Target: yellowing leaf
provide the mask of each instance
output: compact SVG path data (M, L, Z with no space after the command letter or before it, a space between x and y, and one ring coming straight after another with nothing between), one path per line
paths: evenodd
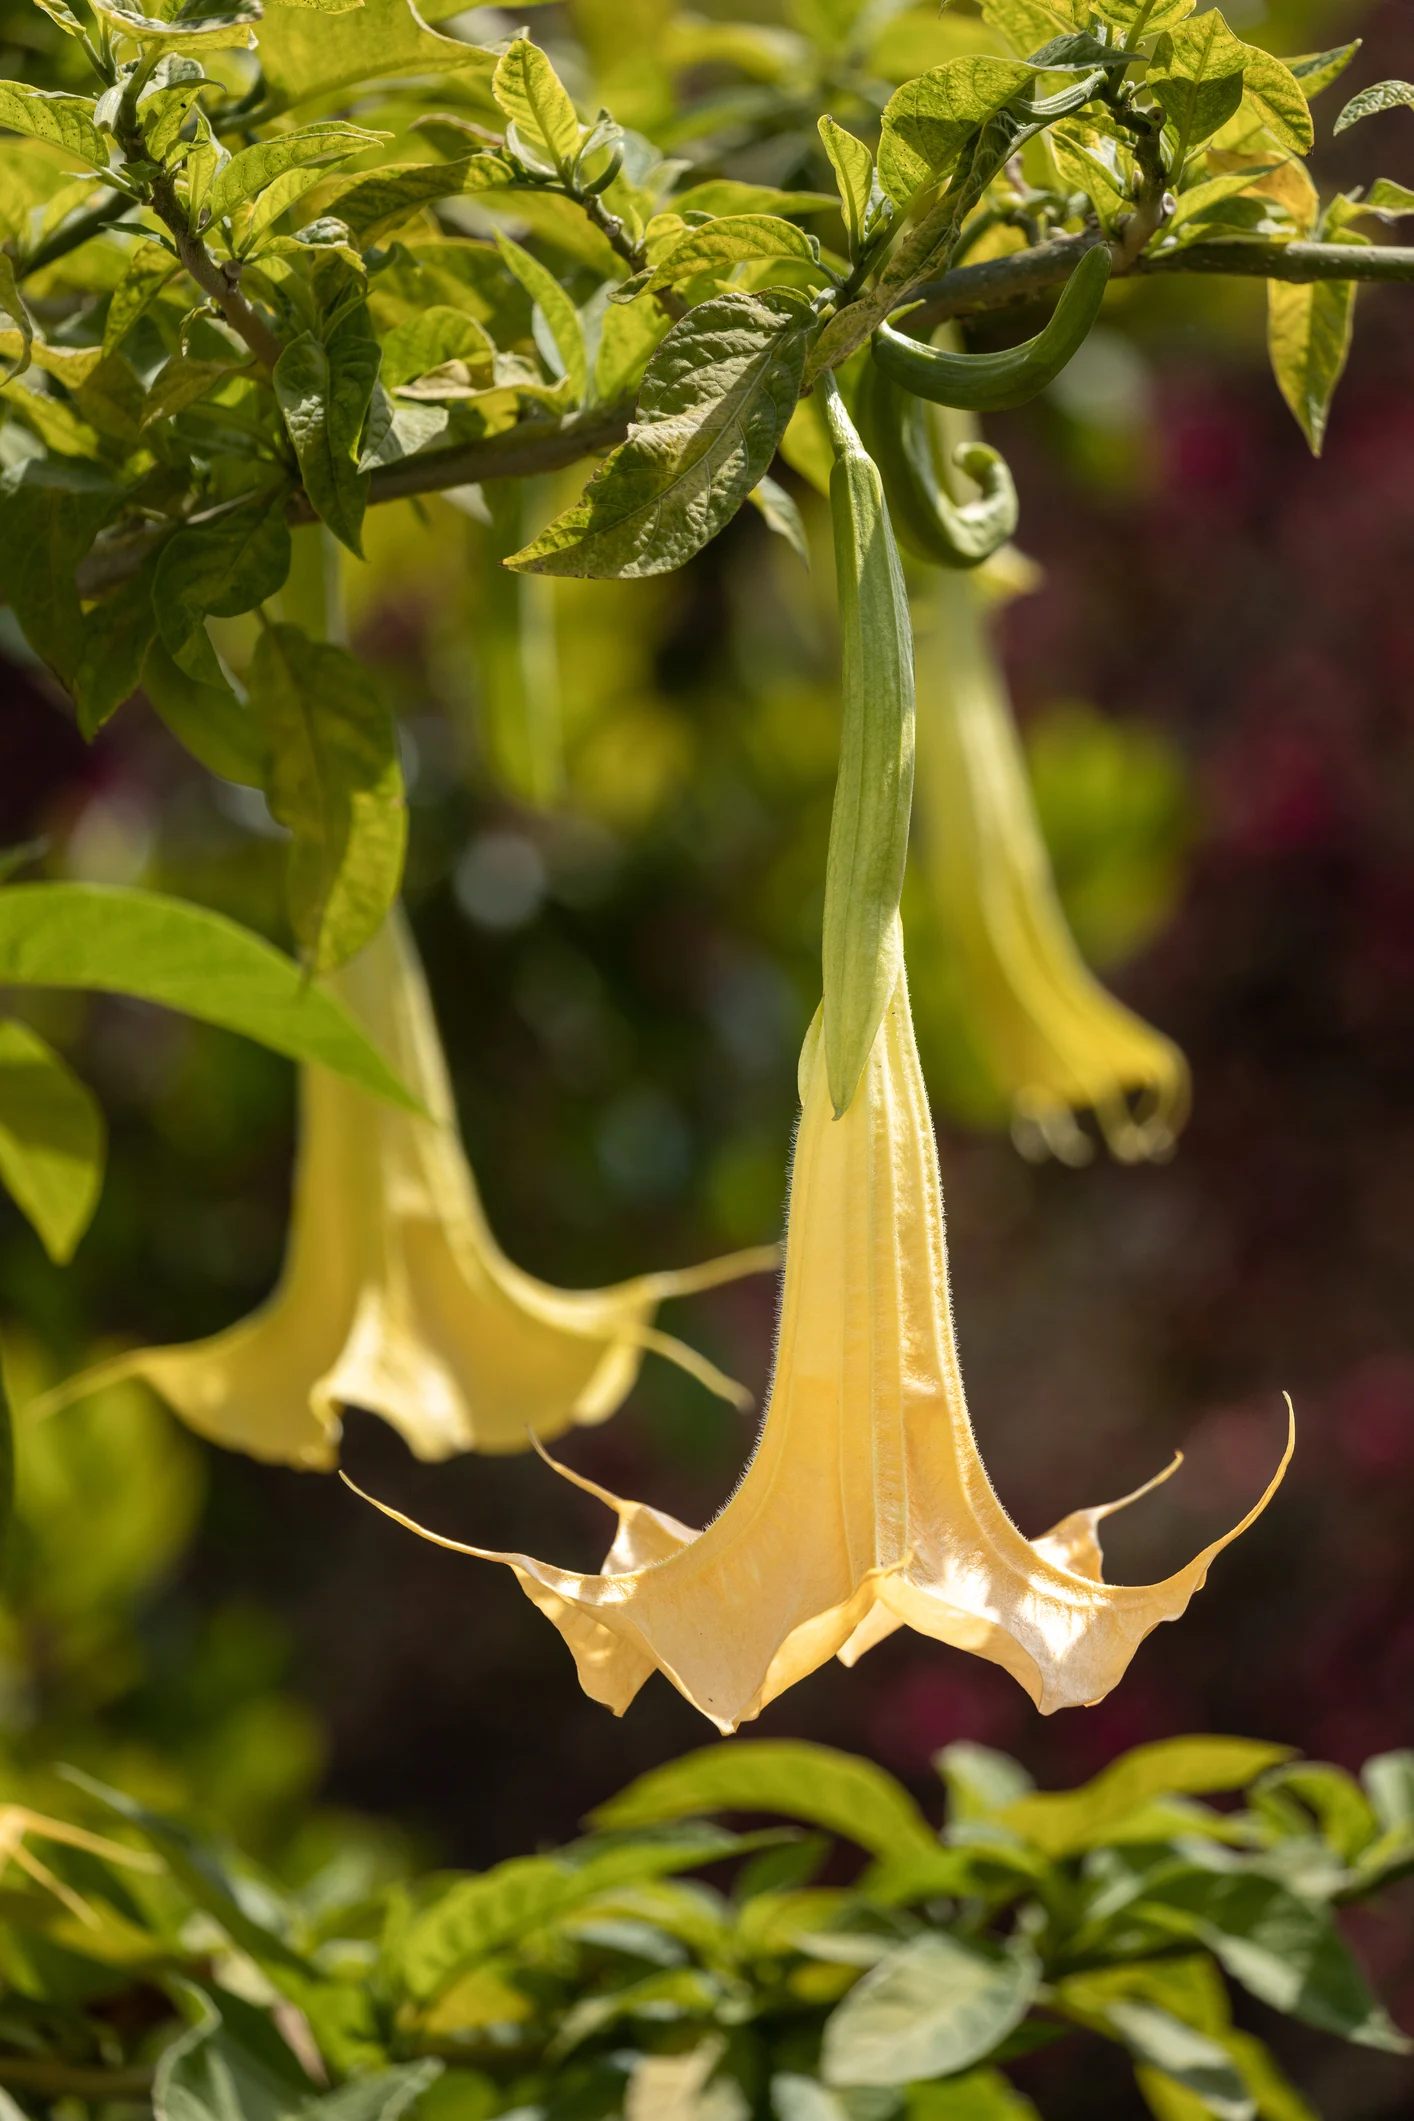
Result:
M102 171L109 166L109 148L93 122L93 103L77 97L51 97L21 82L0 81L0 127L41 140L60 148Z
M574 106L545 53L526 37L516 38L496 66L493 82L494 98L515 130L506 143L534 167L567 176L580 147L581 130Z
M853 1102L837 1120L819 1055L802 1057L804 1104L795 1150L775 1377L756 1453L730 1501L703 1533L570 1474L618 1514L619 1530L599 1575L567 1571L520 1553L486 1551L427 1531L383 1504L384 1512L440 1545L504 1563L570 1646L585 1691L620 1714L656 1669L724 1732L733 1729L835 1653L851 1663L901 1623L1004 1666L1044 1712L1101 1699L1120 1679L1145 1635L1182 1612L1215 1558L1265 1507L1287 1463L1241 1523L1161 1584L1112 1587L1059 1566L1015 1528L997 1500L980 1460L963 1397L950 1311L937 1154L902 977Z
M1243 1789L1266 1770L1290 1758L1290 1747L1222 1736L1191 1736L1155 1742L1134 1749L1081 1788L1064 1792L1030 1794L1007 1806L996 1816L1007 1826L1052 1858L1063 1857L1096 1844L1114 1824L1163 1796Z
M273 181L307 165L345 158L381 143L392 136L374 132L340 121L330 121L257 142L237 152L216 176L208 202L213 221L223 219L240 203L263 192Z
M1332 399L1348 358L1352 338L1356 283L1347 281L1323 281L1300 285L1271 279L1267 283L1267 344L1272 367L1279 389L1306 436L1313 455L1321 455Z
M92 1216L102 1181L105 1129L102 1112L89 1091L45 1041L23 1023L12 1019L0 1023L0 1179L39 1233L51 1258L59 1265L68 1261Z
M138 0L92 0L94 11L113 33L136 42L146 58L169 52L250 48L255 42L253 26L263 16L259 0L230 0L226 10L213 9L211 15L177 14L171 21L144 13Z
M136 1351L58 1386L39 1406L64 1404L120 1377L143 1377L199 1434L266 1460L321 1470L337 1462L342 1406L365 1407L392 1423L418 1458L436 1461L466 1450L517 1452L572 1425L607 1420L631 1389L647 1349L666 1355L729 1399L741 1395L691 1349L652 1328L659 1303L774 1264L774 1247L594 1290L560 1291L514 1267L495 1243L458 1137L452 1093L421 968L407 929L396 915L363 953L324 986L305 984L299 991L351 1030L350 1011L379 1053L383 1082L396 1067L430 1116L385 1124L385 1109L317 1065L302 1075L300 1139L290 1240L279 1289L260 1311L222 1334L184 1346ZM7 901L29 886L0 894L0 920ZM0 977L11 977L0 946Z
M304 6L272 5L261 22L259 47L261 67L275 104L285 108L326 97L370 78L461 71L489 86L495 58L480 48L431 29L410 0L366 0L364 5L334 14Z
M381 926L398 890L406 839L406 808L395 733L389 709L367 671L342 646L310 640L298 626L265 626L248 675L250 712L263 733L269 756L267 793L272 815L292 832L287 893L291 924L308 966L316 973L329 972L357 952Z
M898 205L904 205L921 185L947 173L970 134L1034 79L1032 69L1019 62L968 54L952 60L896 90L884 110L877 169L883 188Z

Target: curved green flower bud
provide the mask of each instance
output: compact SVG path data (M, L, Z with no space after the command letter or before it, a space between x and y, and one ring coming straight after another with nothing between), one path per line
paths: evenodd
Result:
M917 558L945 567L967 569L981 564L1010 539L1017 527L1019 508L1015 486L1006 463L997 451L977 441L963 443L953 451L953 462L982 488L978 499L957 505L944 490L937 475L926 425L928 416L920 400L898 387L875 361L869 363L861 380L857 405L862 436L880 471L891 518L900 542Z
M937 403L979 412L1010 409L1031 400L1066 366L1088 334L1098 314L1110 273L1110 254L1107 246L1100 242L1085 252L1065 285L1050 320L1039 334L1006 351L972 355L929 347L894 330L887 320L874 333L874 357L889 378L906 390Z

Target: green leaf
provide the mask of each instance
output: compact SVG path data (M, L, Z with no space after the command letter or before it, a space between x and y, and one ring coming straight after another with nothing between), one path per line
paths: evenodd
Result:
M1322 281L1305 285L1267 280L1267 344L1273 372L1282 395L1302 429L1314 456L1321 454L1332 398L1347 361L1352 339L1356 284L1348 281Z
M1232 2057L1255 2104L1262 2121L1320 2121L1320 2117L1289 2082L1262 2041L1246 2032L1230 2029L1221 2034L1221 2043Z
M553 351L558 357L559 371L569 379L576 403L582 403L589 388L589 368L583 330L573 301L546 267L522 247L497 230L495 236L496 245L509 270L529 294L544 321L552 345L544 347L539 330L535 334L543 355ZM553 372L556 363L547 361Z
M932 1763L947 1790L949 1826L994 1816L1028 1796L1035 1787L1031 1777L1021 1764L1005 1754L972 1741L960 1740L949 1743L935 1755Z
M1369 1759L1362 1771L1362 1779L1382 1832L1414 1835L1414 1751L1391 1751Z
M260 62L267 86L276 104L285 108L326 97L371 79L454 71L463 75L473 91L489 84L495 60L487 51L432 30L410 0L366 0L364 5L336 13L286 4L268 7L260 28Z
M776 2121L850 2121L849 2113L836 2094L814 2079L787 2073L778 2073L770 2080L771 2111Z
M80 731L88 741L138 688L157 620L151 603L155 558L83 616L80 648L72 683Z
M219 686L225 681L204 626L206 616L230 617L245 613L279 592L289 572L291 550L284 491L251 501L209 522L190 525L176 532L163 546L155 571L153 599L159 633L174 663L201 684Z
M1257 2109L1241 2075L1225 2048L1215 2039L1190 2027L1158 2006L1138 2000L1120 2000L1110 2005L1108 2017L1135 2061L1175 2081L1199 2100L1204 2111L1223 2121L1255 2121Z
M1363 40L1357 38L1347 44L1292 59L1285 63L1298 81L1308 102L1330 85L1343 72L1360 48Z
M1233 35L1216 9L1185 21L1159 39L1145 82L1178 136L1173 166L1180 170L1189 152L1222 128L1237 111L1243 101L1243 70L1247 48Z
M262 18L259 0L230 0L226 10L202 16L193 8L175 13L171 20L145 14L137 0L90 0L95 13L113 33L137 42L145 58L168 53L185 53L196 49L217 50L249 48L254 42L253 25Z
M841 126L828 114L818 119L818 131L835 174L852 259L857 258L864 247L871 206L875 195L874 157L867 144Z
M1090 10L1081 0L984 0L982 15L987 25L1000 33L1018 55L1024 58L1058 34L1084 30Z
M82 25L78 18L63 0L37 0L37 3L48 16L65 34L76 37L82 37L85 33Z
M968 1943L945 1932L927 1932L887 1955L848 1993L826 2023L822 2051L822 2077L833 2086L900 2084L963 2071L989 2054L1023 2019L1036 1993L1040 1971L1032 1953L1020 1942L1001 1948Z
M1034 70L1020 62L976 55L962 55L898 88L884 109L878 156L878 176L885 192L902 207L921 186L947 175L971 135L1031 82Z
M144 430L162 419L174 417L244 371L245 364L196 360L178 354L172 356L155 375L149 388L139 425Z
M1169 1910L1182 1917L1182 1929L1204 1943L1230 1975L1267 2005L1360 2045L1402 2054L1411 2048L1372 1995L1360 1969L1323 1905L1306 1899L1275 1880L1252 1871L1214 1872L1194 1865L1149 1885L1137 1908Z
M93 102L66 94L50 94L16 81L0 81L0 127L54 145L104 171L110 166L108 145L93 123Z
M1393 220L1414 213L1414 189L1388 179L1382 178L1376 180L1363 200L1358 202L1360 211L1373 214L1382 219Z
M702 273L718 273L738 262L751 259L789 259L819 265L819 247L817 241L790 222L775 216L754 214L724 217L687 231L646 277L637 276L632 284L634 297L688 280Z
M358 467L361 472L402 461L428 446L446 431L450 416L444 405L396 405L380 383L375 384L365 436L364 446Z
M759 481L748 497L770 529L785 540L808 569L810 564L809 546L799 509L794 499L785 488L768 475Z
M156 161L177 163L185 159L186 145L179 137L206 77L200 72L198 61L178 58L176 64L198 68L195 77L187 76L142 96L138 106L138 123L149 155Z
M1305 93L1300 83L1284 62L1259 47L1244 45L1243 104L1279 143L1300 156L1309 152L1314 142L1314 132Z
M1414 107L1414 83L1393 79L1372 85L1361 91L1345 105L1334 124L1333 133L1338 135L1369 116L1399 107Z
M907 2121L1042 2121L1035 2104L1015 2089L998 2069L983 2068L972 2070L944 2082L912 2087L908 2099Z
M57 1265L67 1263L91 1219L101 1189L106 1133L102 1112L92 1094L59 1056L27 1025L12 1019L0 1022L0 1179L39 1234L50 1257Z
M396 2121L442 2072L443 2063L431 2059L397 2066L350 2079L335 2091L325 2093L309 2078L267 2015L236 1997L221 1992L218 2003L202 1990L189 1991L202 2012L193 2028L163 2051L152 2092L155 2121L280 2121Z
M273 373L274 390L298 461L306 495L319 517L356 556L362 558L361 527L368 494L368 475L358 472L359 443L379 368L379 349L368 331L366 312L355 311L337 328L326 346L308 331L285 346Z
M868 1761L805 1741L737 1739L697 1750L641 1777L589 1816L595 1827L630 1829L705 1813L734 1810L783 1814L848 1838L878 1857L936 1852L936 1836L902 1784Z
M1131 1750L1078 1790L1030 1794L998 1811L1000 1822L1055 1859L1098 1844L1110 1827L1159 1797L1172 1794L1193 1795L1245 1787L1259 1775L1291 1757L1289 1747L1222 1736L1192 1736L1154 1742Z
M102 343L105 358L115 352L130 329L148 309L174 275L181 271L180 262L159 243L141 243L132 253L122 276L110 299Z
M722 216L746 214L803 215L834 210L837 201L827 192L782 190L770 185L754 184L735 179L715 178L694 185L666 201L668 210L683 216L693 212Z
M1123 31L1131 32L1142 17L1143 25L1142 37L1148 37L1171 29L1191 14L1195 0L1155 0L1152 6L1145 0L1096 0L1094 12L1103 20Z
M326 121L256 143L237 152L217 175L207 203L213 220L222 220L240 203L257 195L278 178L307 165L343 159L377 145L392 137L341 121Z
M413 1997L426 2001L442 1991L467 1968L515 1940L558 1919L596 1897L622 1887L694 1868L733 1853L742 1846L740 1836L698 1827L597 1849L591 1844L555 1855L514 1858L483 1874L456 1881L413 1918L391 1945L401 1977Z
M74 458L27 459L0 475L0 587L31 646L65 684L70 684L80 651L83 618L75 581L77 567L117 502L118 492L95 466Z
M0 252L0 311L9 318L21 341L15 364L2 380L8 384L23 375L31 365L34 337L32 321L19 289L13 261L8 254Z
M1323 1838L1348 1865L1376 1838L1379 1830L1375 1814L1356 1780L1343 1769L1325 1764L1298 1761L1274 1768L1262 1777L1248 1797L1254 1809L1284 1832L1310 1833L1313 1819Z
M507 147L533 168L568 179L580 147L581 128L572 102L546 54L526 37L515 38L496 67L493 83L494 98L515 131L507 136Z
M415 1100L341 1006L310 981L297 965L259 937L215 912L166 895L118 886L43 883L9 885L0 891L0 984L74 988L133 995L243 1035L296 1061L316 1063L404 1109L419 1110Z
M392 164L333 180L326 195L325 208L346 223L361 248L383 240L433 201L476 188L469 180L480 157L474 156L457 161Z
M291 924L311 972L327 973L346 961L379 929L398 892L406 841L406 807L392 715L369 674L343 647L310 640L299 627L281 624L263 630L248 676L249 708L266 741L269 758L267 793L272 815L292 833L287 893Z
M212 774L236 784L263 788L265 779L265 750L258 728L222 676L219 685L203 684L176 665L159 637L153 632L142 665L142 686L153 709L179 743Z
M701 303L671 328L647 365L631 433L596 472L582 498L506 564L531 572L602 578L634 578L665 572L681 565L724 526L767 470L798 395L811 312L804 298L786 289L731 293Z
M381 382L390 392L456 359L483 371L486 384L492 383L494 348L485 328L471 315L446 305L432 305L395 327L382 342Z
M327 170L321 165L304 165L287 170L263 188L251 208L250 216L239 233L236 247L241 256L248 256L256 250L261 240L281 217L307 192L327 180Z

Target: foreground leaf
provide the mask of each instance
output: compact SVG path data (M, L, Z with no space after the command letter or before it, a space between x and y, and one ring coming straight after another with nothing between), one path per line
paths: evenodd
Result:
M389 709L368 672L342 646L310 640L299 627L281 624L263 630L248 676L249 706L269 749L267 793L272 815L292 832L288 886L289 919L308 966L316 973L328 972L347 960L377 931L397 894L406 842L406 808L394 726Z
M32 1223L55 1264L66 1264L93 1215L101 1186L106 1133L102 1112L91 1093L61 1058L28 1026L14 1019L0 1022L0 1180Z
M1352 341L1356 283L1330 280L1305 284L1267 280L1267 342L1273 373L1282 395L1300 425L1314 457L1321 454L1334 393L1346 365Z
M70 683L80 655L83 616L75 583L76 569L117 501L117 491L98 468L66 457L27 460L0 475L0 588L32 647L66 685Z
M648 362L630 435L596 472L581 500L506 564L525 571L599 578L634 578L665 572L682 565L728 522L768 468L798 395L811 310L803 296L774 288L759 294L733 292L702 303L674 325Z
M166 895L118 886L46 883L7 886L0 893L0 984L50 986L133 995L236 1032L295 1060L318 1063L390 1102L415 1110L415 1101L340 1005L308 982L294 962L225 916Z
M851 1990L826 2023L821 2070L827 2083L839 2086L898 2084L960 2072L987 2056L1024 2017L1039 1983L1039 1969L1033 1955L1021 1944L1001 1949L966 1943L946 1933L932 1932L917 1938L886 1957Z
M274 390L298 461L306 494L317 515L356 556L362 557L361 528L369 487L369 475L358 470L359 445L379 367L379 349L368 331L366 313L356 313L336 330L326 345L308 331L286 345L273 372Z
M225 680L205 629L206 616L232 617L249 611L281 590L290 568L291 542L285 515L285 494L257 499L211 522L184 527L166 542L157 563L152 594L161 639L178 667L202 684L221 686Z

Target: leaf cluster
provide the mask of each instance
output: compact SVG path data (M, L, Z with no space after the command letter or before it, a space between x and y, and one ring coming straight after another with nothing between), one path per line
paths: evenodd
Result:
M1261 2041L1233 2025L1228 1984L1325 2033L1389 2052L1408 2047L1373 1995L1339 1928L1339 1910L1414 1870L1414 1755L1382 1755L1359 1778L1258 1742L1195 1736L1137 1748L1078 1790L1037 1793L1014 1760L964 1743L938 1755L947 1815L939 1832L900 1785L868 1762L803 1742L737 1741L689 1755L643 1778L594 1814L584 1840L477 1874L439 1873L378 1884L340 1859L293 1891L187 1825L72 1771L64 1818L0 1812L7 1857L0 2077L21 2100L63 2090L88 2101L149 2091L159 2121L262 2121L293 2111L391 2121L414 2106L424 2121L533 2112L550 2121L656 2113L804 2121L980 2116L1015 2121L1034 2111L1005 2066L1041 2044L1098 2038L1124 2051L1154 2115L1286 2120L1311 2113ZM721 1814L773 1822L747 1833L719 1823ZM1240 1789L1236 1809L1204 1801Z

